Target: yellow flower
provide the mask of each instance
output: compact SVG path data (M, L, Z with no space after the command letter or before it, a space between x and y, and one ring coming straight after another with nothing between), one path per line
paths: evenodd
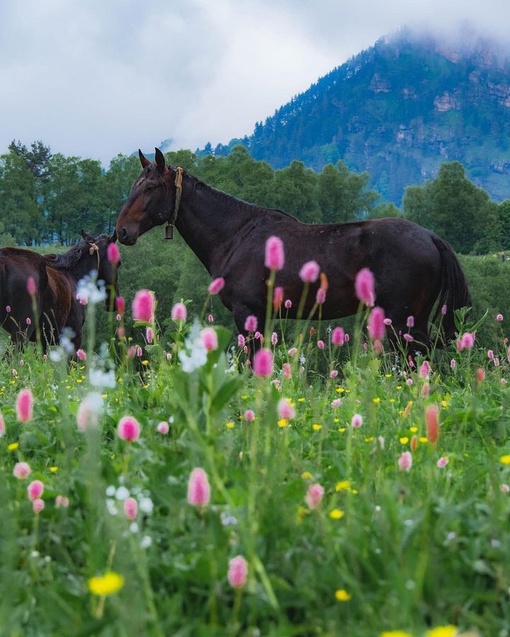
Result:
M287 427L288 423L288 420L283 418L279 420L278 421L277 423L280 428L282 428Z
M400 437L400 439L399 439L401 444L407 444L409 442L409 438L404 436L405 437Z
M444 401L441 401L441 406L444 408L448 407L448 402L446 400L442 400Z
M51 466L49 469L50 472L52 473L56 473L58 471L58 467L56 466Z
M363 440L368 443L373 442L374 438L373 436L369 436L371 437L367 437Z
M313 478L312 474L310 472L306 471L302 473L301 477L306 480L309 480Z
M233 429L235 425L235 423L231 421L227 422L225 426L230 429Z
M150 362L146 359L145 359L141 361L141 364L145 366L147 366L149 363Z
M341 602L345 602L350 601L351 597L353 596L344 589L337 589L335 593L335 597L337 601Z
M346 431L346 427L341 427L339 428L338 429L338 430L340 433L344 433Z
M338 393L342 393L346 391L345 390L343 387L337 387L335 391Z
M19 447L19 442L13 442L15 443L10 443L7 448L9 452L10 451L14 451L18 449Z
M510 454L507 454L500 457L500 461L501 463L506 465L510 465Z
M336 483L335 487L335 491L338 492L345 490L351 490L351 484L349 480L344 480Z
M310 514L310 509L307 508L302 506L299 506L297 510L297 518L298 522L301 522L306 516Z
M419 438L419 442L424 443L428 442L428 440L426 436L423 436Z
M122 575L112 571L108 571L104 575L93 577L88 580L88 589L93 595L106 596L111 595L119 591L124 586L124 579Z
M329 513L330 518L334 520L338 520L344 517L345 513L343 510L336 508Z
M394 630L390 631L384 631L380 633L379 637L413 637L412 634L404 631L398 630Z
M419 428L415 426L411 426L413 427L410 427L410 432L413 433L417 433L418 429Z
M303 397L299 397L297 400L297 402L305 402L305 398Z
M392 376L392 374L390 373L386 373L385 376L387 378L391 378Z
M316 431L320 431L322 429L322 425L317 423L314 423L312 426L313 430Z
M374 397L373 400L374 403L377 404L381 402L381 398L379 397Z
M429 630L425 633L426 637L455 637L457 632L457 628L451 624L446 626L440 626Z

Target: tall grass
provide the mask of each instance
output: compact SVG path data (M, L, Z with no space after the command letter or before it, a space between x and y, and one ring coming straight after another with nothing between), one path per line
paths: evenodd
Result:
M156 324L149 344L143 326L133 341L122 338L122 319L114 326L108 344L95 343L93 330L89 335L86 360L70 363L58 347L45 359L35 347L7 354L0 365L0 402L5 431L0 440L0 634L11 636L263 636L386 636L510 635L510 465L507 319L497 321L498 338L490 352L474 346L424 354L411 363L387 350L378 353L366 336L367 313L361 313L349 341L339 347L332 344L330 325L301 323L294 342L276 342L273 331L281 336L279 319L274 317L264 343L273 352L274 374L262 378L250 372L244 347L229 347L231 334L213 323L219 347L204 352L199 321L173 321L173 329L164 335ZM208 503L196 507L188 501L188 482L193 468L204 468L212 491ZM242 555L248 564L248 579L234 588L228 578L229 560ZM126 414L141 424L141 436L130 443L118 436L118 423ZM25 387L34 394L33 416L21 423L15 400ZM26 487L35 478L44 482L43 509L36 513ZM425 413L430 406L438 407L439 438L431 441ZM12 475L16 462L28 462L32 473L23 480ZM135 519L129 519L123 508L128 497L138 502ZM288 399L294 415L282 418L280 400Z

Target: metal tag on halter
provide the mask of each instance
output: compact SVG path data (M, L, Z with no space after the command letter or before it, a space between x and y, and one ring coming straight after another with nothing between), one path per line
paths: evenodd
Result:
M168 223L165 227L165 233L164 237L166 240L170 240L173 239L173 225L169 224Z

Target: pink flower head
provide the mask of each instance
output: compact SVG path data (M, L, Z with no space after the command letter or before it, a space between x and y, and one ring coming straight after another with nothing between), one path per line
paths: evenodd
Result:
M476 376L477 382L481 383L482 382L485 380L486 374L485 370L482 368L478 368L476 372Z
M187 317L187 309L183 302L178 302L173 305L171 312L171 318L175 321L185 321Z
M162 421L158 423L157 428L158 433L164 435L168 434L169 430L169 423L165 421Z
M33 411L33 404L34 402L33 395L30 389L23 389L18 393L16 401L16 412L18 421L23 422L28 422L32 419Z
M0 412L0 437L1 437L6 434L5 433L6 430L5 421L2 414Z
M187 500L190 505L201 507L205 506L209 503L210 497L210 487L207 474L203 468L194 468L190 475L188 483Z
M29 276L27 279L27 291L30 296L34 296L36 292L36 285L35 280L33 276Z
M124 314L125 310L125 301L124 297L120 296L117 296L115 302L115 306L117 311L120 315Z
M320 270L320 266L314 261L309 261L304 264L301 269L299 275L301 279L304 283L314 283L319 276Z
M345 336L344 331L342 327L338 326L333 329L331 336L331 340L333 344L334 345L339 347L343 345L345 341Z
M213 280L208 287L208 291L211 295L215 295L219 293L223 288L225 284L225 281L223 277L218 277Z
M284 420L289 420L295 417L295 410L291 402L288 398L281 398L278 403L277 407L279 418L286 419Z
M286 299L284 303L284 306L286 310L291 309L292 305L292 301L290 299Z
M266 240L265 251L265 266L271 270L278 271L283 268L285 260L283 242L278 236L271 236Z
M154 339L154 332L152 327L148 326L147 328L146 326L146 340L148 344L152 344Z
M229 582L232 587L239 589L244 587L246 583L248 575L248 564L246 560L243 556L239 555L229 560L229 564L227 576Z
M290 379L292 377L292 373L291 366L289 363L283 363L282 368L283 373L283 377L286 379Z
M465 332L457 341L457 348L459 352L465 349L472 349L474 345L475 339L475 333Z
M248 422L253 422L255 419L255 413L253 410L249 409L244 412L244 419Z
M438 440L439 434L439 410L437 405L428 405L425 411L425 418L427 433L427 437L428 441L432 444L436 444Z
M419 369L419 374L421 378L427 378L429 375L431 371L431 367L429 362L425 360L420 366Z
M385 334L385 328L384 319L385 317L383 308L378 307L374 307L371 311L369 316L368 323L368 331L371 341L379 341L383 339Z
M154 294L150 291L146 289L143 289L136 292L135 296L132 303L132 312L134 320L142 322L149 323L154 321L155 299Z
M35 514L39 513L44 509L45 505L44 500L40 498L37 498L32 501L32 507Z
M437 464L438 467L441 468L445 467L449 462L449 460L447 456L446 456L439 458L436 464Z
M121 259L119 248L115 242L108 243L107 252L107 258L110 263L115 266L118 265Z
M19 462L15 464L13 471L13 475L18 479L24 479L31 474L31 469L27 462Z
M407 451L404 451L400 456L398 462L398 467L400 471L410 471L410 470L412 466L412 456L411 452Z
M317 290L316 297L316 303L319 305L325 304L324 303L326 299L326 289L325 289L321 287Z
M131 497L127 497L123 503L123 508L125 516L131 521L135 520L137 515L138 509L138 504L135 499Z
M324 350L325 346L325 344L323 340L319 339L317 342L317 345L318 349L323 350Z
M141 431L141 425L134 417L130 416L125 416L120 419L118 424L117 431L119 438L128 442L133 442L139 439Z
M283 287L277 286L274 288L273 297L273 307L275 311L280 309L283 302L284 295L284 291Z
M278 334L275 332L273 332L271 336L271 343L274 347L275 346L278 344Z
M410 315L411 316L408 316L406 323L407 326L410 330L413 326L414 327L415 322L414 320L414 316Z
M80 361L84 361L87 359L87 355L85 351L81 348L79 348L76 352L76 356Z
M246 340L243 334L239 334L238 337L238 347L242 348L245 347L246 343Z
M253 315L249 315L246 319L245 323L244 328L246 332L254 332L257 330L258 324L257 317Z
M362 416L359 414L354 414L351 419L351 426L354 428L358 428L362 426L363 420Z
M103 410L104 403L101 394L95 392L91 392L85 396L79 405L76 417L78 430L83 432L90 428L97 428L99 423L99 418Z
M363 268L357 273L355 281L355 292L358 299L368 307L373 307L375 303L375 283L373 274L369 268Z
M41 497L43 493L44 489L44 485L42 481L38 480L34 480L27 486L27 494L29 499L33 501Z
M201 330L200 335L201 340L204 347L207 351L212 351L218 349L218 339L217 334L215 329L211 327L207 327Z
M499 322L502 322L504 319L503 315L500 313L499 312L496 316L496 320Z
M69 498L65 496L61 495L57 495L55 499L55 507L58 508L67 508L69 505Z
M256 376L263 377L270 377L273 373L273 356L271 350L265 348L261 348L255 353L253 361L253 372Z
M324 493L324 488L320 484L316 483L309 486L305 498L305 500L310 509L314 509L318 507L323 497Z

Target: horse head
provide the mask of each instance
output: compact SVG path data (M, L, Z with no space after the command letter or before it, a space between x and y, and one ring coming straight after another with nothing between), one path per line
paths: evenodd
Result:
M109 246L117 242L117 235L115 229L112 236L102 234L97 237L88 234L83 229L80 233L87 244L88 254L92 260L92 264L97 273L97 280L104 282L106 293L105 306L108 311L112 311L117 309L117 298L120 296L118 282L118 270L121 264L120 259L114 263L110 258L108 251Z
M178 204L177 192L180 192L176 184L176 171L167 166L162 152L155 148L155 163L148 160L139 149L139 156L143 171L133 185L129 197L120 212L116 226L116 230L120 243L134 246L139 236L156 226L168 222L172 224L175 220Z

